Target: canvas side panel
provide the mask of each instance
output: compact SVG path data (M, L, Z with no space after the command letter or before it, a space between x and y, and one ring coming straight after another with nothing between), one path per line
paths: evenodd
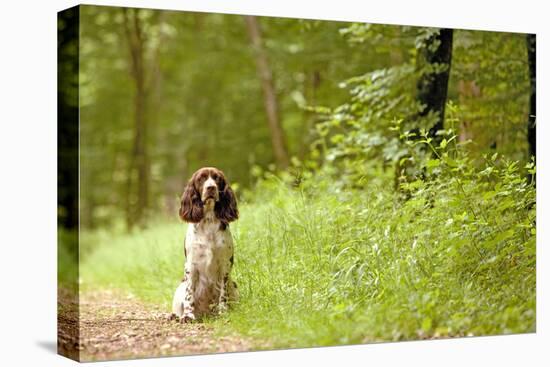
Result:
M79 201L79 48L80 7L74 7L58 13L58 89L57 102L58 124L58 257L58 342L58 353L69 358L76 360L80 360L79 345Z

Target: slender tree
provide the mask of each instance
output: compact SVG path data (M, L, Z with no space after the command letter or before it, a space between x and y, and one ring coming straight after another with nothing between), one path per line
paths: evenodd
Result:
M423 107L419 114L420 117L425 117L431 114L435 114L436 122L429 128L429 134L437 144L443 137L436 135L437 131L442 130L444 126L445 106L447 98L448 84L451 66L453 37L453 30L444 28L434 33L425 39L418 51L418 65L422 70L421 76L417 84L417 98L419 102Z
M527 47L527 51L529 71L530 87L530 103L528 120L527 133L529 148L529 155L536 157L536 34L526 34Z
M131 74L135 85L134 106L134 127L133 144L127 180L127 225L130 229L136 224L141 222L147 209L149 202L150 165L147 146L148 125L147 116L147 102L148 102L146 82L145 52L146 42L145 35L143 31L138 9L123 9L124 21L124 28L129 48L131 65ZM137 199L134 204L131 194L133 190L134 180L137 172Z
M256 57L257 71L260 78L264 97L264 102L271 138L272 145L277 165L281 168L286 168L289 163L289 159L285 141L284 133L280 121L277 97L274 84L272 72L263 45L260 25L256 17L252 16L245 16L245 20L248 32Z

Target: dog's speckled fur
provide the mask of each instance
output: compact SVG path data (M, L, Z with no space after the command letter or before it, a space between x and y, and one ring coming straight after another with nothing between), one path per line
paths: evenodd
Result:
M172 309L173 315L179 317L182 322L192 321L199 317L214 312L222 312L226 310L230 301L235 301L238 297L236 285L229 277L233 262L234 250L232 237L229 228L229 222L238 219L238 211L235 197L222 171L212 167L206 167L195 172L187 185L183 195L180 211L180 217L189 223L185 240L184 248L186 258L184 279L175 292Z

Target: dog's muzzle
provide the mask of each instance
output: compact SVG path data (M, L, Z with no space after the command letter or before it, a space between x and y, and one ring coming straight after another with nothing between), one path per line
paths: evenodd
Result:
M213 199L214 201L218 201L219 199L219 194L217 186L214 180L210 178L205 182L202 196L203 202L205 202L209 199Z

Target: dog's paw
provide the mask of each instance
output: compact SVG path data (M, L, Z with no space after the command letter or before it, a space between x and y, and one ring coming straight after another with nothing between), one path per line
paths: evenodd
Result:
M177 320L180 318L174 313L172 313L168 315L167 314L166 319L168 321L172 321Z
M195 321L196 319L194 315L189 313L190 314L184 314L180 319L180 323L191 323Z
M223 304L219 304L216 308L216 311L218 315L220 315L228 311L228 305L225 303L221 303Z

